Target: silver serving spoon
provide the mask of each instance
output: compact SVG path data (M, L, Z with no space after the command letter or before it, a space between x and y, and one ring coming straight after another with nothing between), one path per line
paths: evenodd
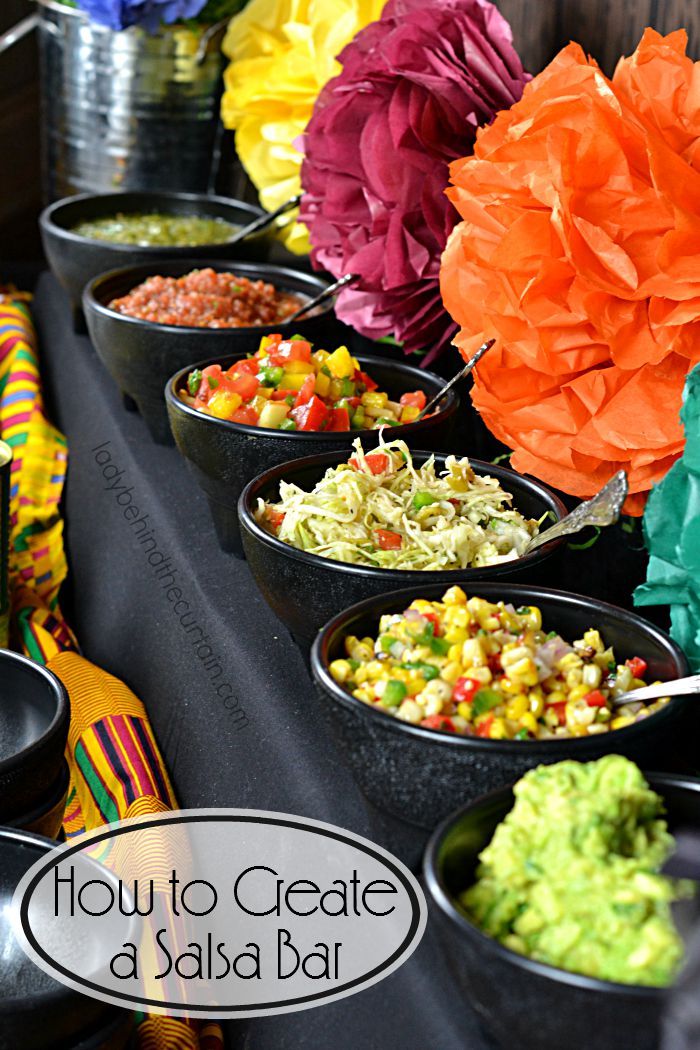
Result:
M611 478L595 496L579 505L561 520L532 539L524 552L529 553L533 550L561 536L572 535L580 531L587 526L603 527L615 523L618 519L628 492L628 480L624 470L620 470Z
M269 226L279 217L299 205L302 195L298 194L284 202L276 209L272 212L264 214L238 231L231 239L226 242L226 246L234 245L245 239L255 233L259 232Z
M611 698L612 706L616 707L637 701L644 701L673 696L694 695L700 694L700 673L683 678L668 682L650 685L637 688L615 697Z
M429 401L421 411L417 418L419 420L433 412L440 403L450 391L458 382L469 374L484 355L495 343L496 339L491 339L483 343L462 369L444 385L440 391Z
M342 277L330 285L314 298L307 302L290 316L284 319L285 324L289 323L298 319L311 310L336 294L339 290L353 282L358 280L358 276L353 274L347 274Z

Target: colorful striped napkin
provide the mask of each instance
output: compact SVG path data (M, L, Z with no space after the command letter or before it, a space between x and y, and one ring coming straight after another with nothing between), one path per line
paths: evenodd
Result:
M49 666L65 684L71 698L71 721L67 753L72 778L64 820L64 833L69 837L112 821L177 808L177 803L143 704L122 682L91 664L78 653L78 643L62 616L57 595L67 572L60 505L69 456L65 437L47 421L44 411L35 333L24 294L11 291L0 295L0 435L12 448L10 573L13 642L29 656ZM138 1050L222 1050L224 1045L221 1027L214 1022L204 1024L166 1017L138 1016Z

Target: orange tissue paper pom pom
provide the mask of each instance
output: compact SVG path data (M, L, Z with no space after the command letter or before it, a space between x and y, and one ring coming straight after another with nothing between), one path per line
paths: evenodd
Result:
M449 196L463 218L448 240L441 266L441 291L446 308L461 327L454 343L467 359L486 337L499 340L477 369L471 399L493 434L514 450L511 465L577 497L589 497L621 467L629 473L630 493L625 510L640 515L648 492L683 452L684 438L679 418L685 376L700 359L700 66L685 55L687 36L682 30L664 37L648 28L634 54L620 61L611 81L577 44L570 44L525 89L522 99L479 133L473 156L452 163Z

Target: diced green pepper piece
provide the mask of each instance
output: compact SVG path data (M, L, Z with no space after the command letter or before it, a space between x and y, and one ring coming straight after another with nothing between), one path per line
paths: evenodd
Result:
M419 671L426 680L429 681L438 677L440 673L439 668L430 663L417 661L419 662L415 662L403 663L401 666L406 669Z
M297 429L296 422L293 420L287 418L281 422L278 429L288 431L293 431Z
M475 694L472 701L472 716L476 717L489 711L502 703L502 698L500 694L494 690L487 687L481 687Z
M188 391L191 396L196 397L202 380L202 370L196 369L189 374L187 381L187 385Z
M419 510L424 507L431 505L437 501L437 497L426 491L419 491L414 494L412 503L415 510Z
M259 374L264 386L278 387L283 378L284 374L284 369L280 366L269 366L260 369Z
M406 686L398 680L390 679L386 684L384 691L381 698L381 705L387 707L394 707L399 706L406 696L407 692Z
M207 376L208 385L212 390L216 389L219 385L219 381L214 377L210 375L211 376Z

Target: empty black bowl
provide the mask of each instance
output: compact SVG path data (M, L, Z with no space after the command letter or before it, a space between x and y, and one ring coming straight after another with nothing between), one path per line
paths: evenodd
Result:
M177 395L192 368L219 363L226 369L244 354L236 354L216 361L207 361L181 370L166 384L165 397L170 424L178 449L187 460L208 499L221 547L240 556L242 552L237 510L238 499L245 484L262 471L291 459L334 450L351 450L352 443L360 432L291 432L238 424L212 417L185 404ZM377 357L360 355L358 359L363 369L395 400L407 392L423 389L429 399L444 385L444 381L432 373L404 364ZM391 436L437 449L449 444L450 431L459 405L457 395L450 393L439 411L424 420L391 429ZM362 437L372 439L372 434L364 431Z
M320 306L308 317L298 321L248 327L213 329L159 324L124 315L108 308L109 302L125 294L152 275L180 277L194 269L210 267L219 272L229 272L254 280L262 279L307 301L328 287L328 282L316 276L278 266L196 258L185 259L130 267L102 274L87 286L83 295L83 306L89 333L96 351L121 390L132 398L144 418L155 441L165 444L173 444L163 393L166 383L173 373L201 359L220 360L231 353L244 355L257 351L262 335L280 332L286 338L298 332L314 344L325 345L332 343L342 330L334 315L332 302Z
M280 480L292 482L310 490L328 469L348 460L347 451L313 456L273 467L246 485L239 502L239 517L244 550L254 577L264 597L304 650L311 645L317 632L329 619L359 600L410 584L418 595L430 584L440 585L445 589L460 579L471 588L474 580L513 576L541 581L545 562L562 544L561 540L554 541L517 560L476 569L430 571L393 570L359 566L335 561L299 550L273 536L254 519L258 498L273 502L278 498ZM470 459L475 474L497 477L504 490L513 494L513 506L529 518L538 519L549 511L557 521L566 513L563 503L545 486L508 468ZM420 466L431 454L426 451L412 451L414 462ZM443 469L446 456L436 455L436 468Z
M28 869L56 845L51 841L25 831L0 827L0 942L4 946L0 958L0 1050L71 1050L85 1041L88 1046L101 1047L111 1045L104 1041L92 1042L100 1032L113 1026L118 1020L121 1031L125 1029L124 1012L113 1006L82 994L57 982L28 959L16 941L11 927L12 915L11 901L17 884ZM103 868L100 877L111 880L116 887L116 878ZM111 1043L115 1047L124 1045L124 1041Z
M587 597L501 581L482 582L455 571L448 583L416 584L408 589L361 602L335 617L317 637L311 653L311 668L323 709L327 713L361 789L374 804L405 821L431 829L456 806L511 781L533 767L570 758L582 761L594 760L611 751L623 754L643 765L662 759L664 748L670 748L687 705L683 699L674 700L653 716L611 733L570 739L533 741L499 740L454 735L411 725L357 699L335 682L328 668L332 661L345 655L343 644L346 636L376 636L379 619L386 612L402 612L416 597L439 600L446 587L456 582L470 595L520 606L533 604L541 609L544 628L557 630L565 639L578 639L589 626L599 629L607 645L613 645L618 661L637 655L647 661L650 680L672 680L688 674L688 664L680 648L659 628L623 609Z
M112 216L120 211L127 214L157 212L218 218L242 227L264 214L260 208L244 202L215 196L170 192L116 192L100 194L83 194L60 200L45 208L39 219L43 248L52 271L69 295L74 309L79 310L83 291L88 282L98 275L117 267L148 262L156 273L161 261L182 258L231 258L265 261L272 243L269 233L258 234L234 246L221 244L178 247L119 244L85 237L72 231L81 222Z
M57 780L46 793L29 811L10 818L6 818L6 826L22 829L52 839L58 839L61 830L70 783L70 773L67 761L64 759Z
M533 961L511 951L480 931L455 904L455 897L472 884L479 852L489 843L496 827L513 806L512 788L508 786L454 812L434 833L425 854L424 875L430 903L450 965L464 994L498 1042L508 1050L588 1050L593 1044L597 1050L658 1050L660 1020L667 993L662 989L597 980ZM664 799L670 828L700 828L700 781L672 775L648 774L649 783Z
M56 676L39 664L8 650L0 650L0 821L25 813L37 806L55 784L61 771L70 718L70 706L65 688Z

